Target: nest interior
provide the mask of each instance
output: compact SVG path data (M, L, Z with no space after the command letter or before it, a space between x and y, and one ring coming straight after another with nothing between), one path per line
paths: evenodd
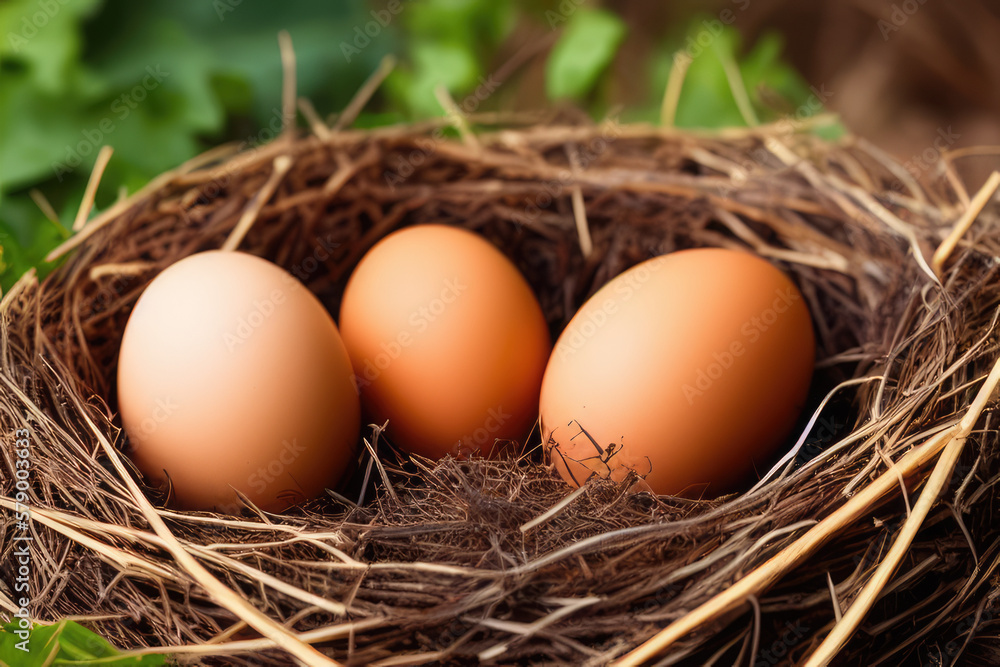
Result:
M73 253L43 282L26 275L4 299L0 312L1 503L0 606L13 613L15 460L11 434L27 427L32 444L33 615L44 621L77 616L121 647L168 646L182 663L287 664L289 658L194 580L158 537L108 453L129 447L114 412L117 347L132 305L157 272L190 253L221 247L249 208L257 211L239 249L269 258L294 273L336 314L341 291L355 263L379 238L402 226L430 222L460 225L484 235L517 263L539 298L555 336L589 295L615 275L648 257L688 247L715 246L752 250L781 266L799 284L813 314L819 351L811 408L818 410L792 463L751 492L707 502L629 494L626 486L594 478L574 500L551 512L573 491L545 466L537 447L517 459L417 462L380 445L385 475L374 474L365 453L349 489L278 516L181 513L162 507L156 490L144 489L178 541L222 583L341 663L358 664L491 661L605 664L631 650L773 557L892 467L904 453L964 416L997 352L998 246L995 211L988 208L950 256L938 283L924 263L968 200L944 163L920 181L869 145L851 138L831 145L807 133L783 134L774 128L705 136L613 123L491 127L485 117L477 140L450 139L436 124L283 139L247 151L217 150L154 181L148 188L89 223L67 246ZM845 663L998 664L997 586L1000 534L993 516L1000 465L990 405L977 420L961 459L898 569L839 658ZM927 473L920 469L772 586L670 646L662 663L780 664L810 653L859 594L911 510ZM572 194L581 192L593 251L584 260ZM292 158L286 174L274 175L283 155Z

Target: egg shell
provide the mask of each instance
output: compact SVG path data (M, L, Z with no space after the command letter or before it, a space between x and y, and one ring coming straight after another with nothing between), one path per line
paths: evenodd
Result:
M131 440L131 458L153 484L163 484L169 475L174 503L183 508L235 512L240 507L235 488L264 510L278 511L323 493L325 487L335 485L353 458L360 427L360 402L352 382L350 362L334 322L315 296L290 274L269 261L246 253L213 251L188 256L162 271L143 292L128 320L119 355L118 400L122 423Z
M365 409L377 424L388 420L388 436L401 448L436 460L447 454L463 457L473 452L490 453L497 439L523 439L537 420L538 392L552 342L545 319L531 288L512 262L488 241L473 232L450 226L431 224L405 228L383 238L360 260L345 289L340 312L340 327L355 370Z
M596 292L576 314L558 340L544 376L540 404L543 441L556 468L568 483L578 485L594 473L620 480L634 469L655 494L713 496L735 488L760 466L768 463L794 424L806 400L814 366L815 342L809 313L803 297L789 278L768 262L749 253L714 248L681 251L645 261L619 275Z

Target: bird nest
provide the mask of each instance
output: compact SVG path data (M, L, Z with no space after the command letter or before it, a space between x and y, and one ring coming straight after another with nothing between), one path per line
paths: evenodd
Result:
M309 136L285 135L264 146L216 149L168 174L94 218L52 255L65 258L46 279L25 274L0 304L0 430L4 435L0 473L0 606L8 619L19 609L17 536L30 536L30 615L40 623L74 617L125 649L166 651L183 664L312 664L397 665L433 663L677 664L776 664L812 657L815 663L996 664L1000 526L994 517L1000 468L991 394L996 383L999 233L990 199L996 180L970 198L945 158L919 179L862 140L828 142L789 124L706 135L619 124L524 122L481 115L457 137L442 124L332 131L316 121ZM744 249L777 263L800 287L815 323L819 358L809 408L780 458L752 490L710 501L628 493L632 482L592 479L574 491L545 464L536 430L521 457L424 460L395 451L374 424L364 430L355 473L327 496L275 516L247 507L233 514L174 511L131 465L116 406L117 353L126 321L143 288L161 271L191 253L228 246L268 258L298 276L334 314L349 273L374 242L400 227L431 222L470 228L504 251L532 284L555 336L600 285L650 256L703 245Z

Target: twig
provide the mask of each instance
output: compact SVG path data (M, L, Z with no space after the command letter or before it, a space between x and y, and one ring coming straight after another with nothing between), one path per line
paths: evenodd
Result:
M281 648L281 644L270 638L261 638L211 644L194 644L153 647L131 651L130 655L160 654L175 655L191 655L214 656L238 654L277 648ZM373 618L330 625L299 633L288 631L289 635L306 645L325 642L346 637L352 634L379 627L386 623L385 619Z
M681 93L688 69L693 60L680 50L674 56L660 111L660 122L662 126L669 128L674 126Z
M120 568L132 568L136 571L145 573L152 577L156 576L167 578L171 578L171 572L162 565L154 561L100 541L68 526L44 508L32 507L32 517L41 524L65 536L96 554L104 561ZM0 498L0 506L13 512L19 504L5 498Z
M803 252L774 247L769 245L737 216L724 208L716 207L715 214L717 218L739 238L748 244L760 255L770 257L784 261L845 273L849 272L850 266L849 261L841 255L830 249L823 250L825 256L814 255Z
M560 601L561 605L559 609L529 624L513 621L508 621L489 618L481 619L465 619L470 622L476 622L481 625L522 637L529 637L537 633L546 627L572 614L581 609L599 602L603 599L595 596L584 598ZM479 653L478 657L481 662L488 662L494 660L502 655L508 650L511 641L499 643Z
M839 601L835 585L832 579L832 577L829 571L827 571L826 576L836 623L840 621L843 615L843 611Z
M826 542L863 515L884 496L898 486L897 471L890 470L883 474L808 532L731 587L669 625L639 647L614 664L624 667L638 665L650 659L692 631L745 604L748 597L768 589L790 570L808 557ZM1000 379L1000 359L998 361L977 397L960 423L934 436L923 444L908 451L897 464L897 470L904 475L910 474L929 462L957 438L964 439L979 416ZM916 509L908 521L915 521ZM932 490L926 488L922 500Z
M314 134L323 141L330 140L331 132L318 113L310 100L301 96L298 100L298 106L299 110L307 120Z
M101 213L81 230L55 248L45 257L45 261L52 262L79 246L98 231L115 220L130 207L134 206L160 190L174 179L218 160L232 155L238 151L238 144L227 144L207 151L186 162L176 169L160 175L152 180L126 200L117 202L111 207Z
M216 578L190 554L184 548L157 513L129 473L115 448L86 413L81 411L81 415L126 485L135 503L154 531L164 542L165 547L179 565L220 604L278 646L310 667L336 667L340 664L328 658L256 608L251 603L223 584Z
M936 274L940 276L943 265L954 250L960 240L971 227L974 221L993 196L1000 184L1000 172L994 171L986 182L971 201L967 209L955 224L952 230L936 250L932 258L932 266Z
M837 392L846 387L857 385L880 379L882 376L871 376L844 381L831 389L816 408L795 444L751 489L750 493L757 491L776 475L782 468L790 464L798 454L826 406Z
M72 227L73 231L79 231L83 228L94 205L97 189L106 167L113 153L113 147L105 145L101 149L98 155L93 169L90 175L84 194L82 201Z
M223 245L221 249L225 251L235 251L256 220L260 211L273 194L278 185L292 165L292 159L286 155L281 155L274 159L272 174L261 188L249 202L237 224Z
M669 625L639 647L615 663L622 667L638 665L650 659L692 631L745 604L749 596L768 589L789 571L803 561L825 543L839 534L841 530L862 516L885 495L899 484L895 473L885 473L853 497L833 513L776 555L727 589L686 615ZM916 470L940 452L958 427L954 427L937 435L905 455L898 465L907 473Z
M883 462L886 466L888 470L897 472L898 481L900 490L907 516L911 515L912 509L910 502L908 490L907 490L904 477L895 466L895 464L880 446L876 444L875 449L876 454Z
M927 516L950 477L965 445L967 438L1000 381L1000 359L998 359L978 394L953 433L949 436L947 444L925 485L909 516L904 522L890 550L846 613L807 661L805 667L819 667L828 665L856 630L898 567Z
M918 203L927 205L928 201L923 190L907 169L900 164L883 150L866 139L862 138L856 138L856 145L873 157L896 177L902 185L906 186Z
M723 67L729 86L741 115L748 126L754 127L760 124L752 105L738 65L732 55L722 49L717 49L716 52Z
M11 305L17 297L20 294L27 290L29 286L36 286L38 282L36 268L32 267L22 275L5 295L0 291L1 298L0 299L0 313L4 313Z
M571 198L575 222L581 251L584 258L588 259L594 250L581 186L577 183L572 186ZM567 146L569 161L574 173L579 173L580 168L578 151L574 143Z
M446 88L442 85L438 85L435 89L435 96L445 112L447 117L453 126L456 128L465 144L477 152L481 152L482 147L478 139L471 130L468 121L466 117L454 101Z
M943 160L945 176L959 200L959 203L962 208L967 208L971 203L967 190L956 170L953 162L946 158Z
M539 525L546 522L558 514L578 497L587 491L587 486L580 486L557 503L544 513L525 523L520 526L520 531L524 533Z
M278 39L283 73L282 92L282 139L290 141L294 138L295 130L297 81L296 64L296 56L290 34L285 30L281 30L278 34Z
M381 426L371 424L374 434L372 443L367 438L363 438L363 442L368 452L375 464L385 487L394 501L398 503L399 499L395 491L384 466L378 456L375 448L378 443L378 438L387 426L388 420Z
M99 265L91 267L88 273L90 280L95 281L102 277L110 275L138 275L144 273L157 265L150 262L137 261L126 263L111 263Z
M384 56L378 67L366 80L338 117L332 128L332 132L338 132L350 126L370 99L395 67L397 60L392 54Z
M969 157L989 156L1000 155L1000 145L980 145L960 148L948 151L945 155L950 160Z
M29 192L29 195L48 220L56 224L65 233L57 214L49 201L41 191L36 188L32 188Z
M811 184L829 194L844 211L853 217L859 218L862 214L860 209L850 199L855 199L870 213L892 230L907 240L915 259L922 270L934 283L941 284L938 277L927 263L918 239L913 229L884 207L867 192L860 188L846 183L834 175L821 174L814 166L798 157L786 146L773 137L769 137L765 141L767 148L789 166L796 166Z

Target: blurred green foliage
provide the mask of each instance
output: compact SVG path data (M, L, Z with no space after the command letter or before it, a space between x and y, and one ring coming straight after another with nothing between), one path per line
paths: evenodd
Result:
M597 79L611 62L626 32L626 25L618 16L608 11L581 9L568 21L563 34L554 47L547 62L546 75L546 90L550 99L568 98L579 99L584 97L593 87Z
M63 621L50 625L35 625L30 629L28 637L22 639L18 634L19 627L17 623L11 623L0 627L0 665L8 665L12 667L119 667L158 667L167 663L164 656L153 654L138 656L123 654L101 637L75 622Z
M387 53L397 53L401 61L356 124L365 127L442 115L434 90L442 84L464 108L497 108L505 98L494 93L500 52L526 22L555 39L546 55L544 92L553 103L575 103L597 116L613 105L609 85L629 27L614 13L581 5L581 0L373 0L368 4L302 0L277 3L264 0L147 1L107 0L5 0L0 6L0 190L0 288L7 289L28 267L51 270L41 259L67 235L99 148L108 143L116 150L98 191L97 209L108 207L123 189L133 192L154 176L219 143L234 140L255 144L267 142L280 125L281 69L276 33L288 29L295 46L299 95L310 98L322 113L340 110ZM624 110L623 120L658 122L660 102L675 52L686 49L693 58L674 121L681 127L722 127L744 124L722 65L728 59L736 63L762 122L793 116L808 104L811 91L794 71L781 62L781 40L771 35L744 53L736 31L709 17L698 17L685 30L666 35L659 49L650 54L646 72L633 74L648 82L648 103ZM60 220L48 221L28 195L34 187L52 203Z
M467 94L480 85L480 77L485 77L490 62L500 44L507 38L515 26L518 14L517 3L511 0L409 0L399 15L399 25L394 26L401 35L403 61L385 82L386 108L397 114L400 120L438 116L443 112L433 90L440 84L454 94Z
M276 33L287 28L295 44L299 90L323 110L343 107L383 54L395 48L395 33L388 32L349 64L336 47L335 36L345 35L371 17L363 4L305 0L289 3L237 0L194 2L103 0L6 0L0 7L0 185L0 287L7 288L31 265L47 270L41 259L67 235L99 148L108 143L116 150L98 192L97 208L104 208L116 199L120 186L132 192L153 177L221 141L240 140L258 144L274 136L266 129L280 124L281 68ZM44 193L58 212L59 224L47 220L27 194L32 186Z

